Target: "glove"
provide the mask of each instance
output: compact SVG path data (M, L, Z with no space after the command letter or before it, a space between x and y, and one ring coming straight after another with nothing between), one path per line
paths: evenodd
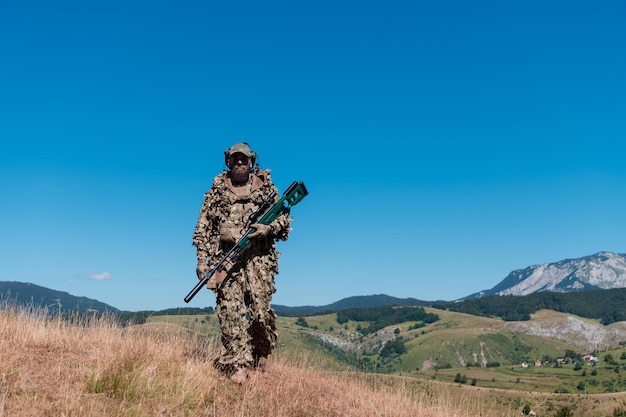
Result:
M199 260L196 269L196 273L199 280L203 278L204 276L209 270L210 269L206 261Z
M210 269L207 263L206 258L206 254L202 253L198 253L198 261L196 269L196 273L199 280L203 278L205 273L207 273Z
M273 227L271 225L267 225L258 223L255 223L250 226L255 229L256 229L254 232L249 234L248 237L250 238L265 237L269 236L273 231Z

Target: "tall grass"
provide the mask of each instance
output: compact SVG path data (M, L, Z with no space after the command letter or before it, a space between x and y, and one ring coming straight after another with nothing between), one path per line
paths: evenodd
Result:
M471 390L463 397L450 395L444 385L404 378L322 370L313 362L270 359L262 371L253 372L248 383L241 385L234 384L214 371L211 362L218 351L214 340L203 339L172 325L122 327L111 317L93 317L68 320L51 316L42 310L5 306L0 313L0 416L137 416L244 416L267 417L293 416L302 417L335 416L454 417L503 416L502 412L491 412L482 409L480 398Z

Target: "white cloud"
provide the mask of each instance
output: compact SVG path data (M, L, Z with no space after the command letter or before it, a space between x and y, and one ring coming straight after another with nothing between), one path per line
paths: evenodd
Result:
M108 272L102 272L100 273L94 273L88 274L88 278L92 280L100 281L103 280L107 280L111 279L111 274Z

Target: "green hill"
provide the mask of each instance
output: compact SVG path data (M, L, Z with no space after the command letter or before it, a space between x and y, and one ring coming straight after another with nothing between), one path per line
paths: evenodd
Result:
M92 312L105 313L103 312L116 313L121 312L116 308L96 300L84 297L76 297L66 292L58 291L29 283L6 281L0 281L0 301L6 304L15 304L28 307L43 308L53 314L78 312L79 313Z
M317 315L326 313L337 312L348 309L361 308L371 308L383 306L426 306L432 303L412 298L398 298L382 294L376 295L348 297L334 303L322 306L309 306L291 307L280 305L272 305L277 315L294 317L295 316L304 316Z
M370 332L364 331L379 321L376 315L367 320L352 314L347 318L335 313L303 317L278 317L279 344L275 355L299 362L306 358L331 370L348 369L370 372L394 374L484 387L523 390L530 389L543 392L600 393L626 391L626 379L621 379L620 370L626 373L626 354L619 344L599 352L587 352L575 344L576 332L572 336L572 340L548 336L539 336L518 331L511 323L500 319L421 307L395 307L399 310L417 310L399 315L400 321ZM192 316L149 316L148 323L152 325L159 323L176 324L219 341L219 324L214 314ZM571 315L544 310L531 317L528 323L535 324L549 323L562 328L570 324ZM597 364L579 361L585 353L593 353L600 358ZM606 328L596 320L588 323L598 329ZM559 363L564 358L568 358L568 363ZM542 366L534 366L537 360Z

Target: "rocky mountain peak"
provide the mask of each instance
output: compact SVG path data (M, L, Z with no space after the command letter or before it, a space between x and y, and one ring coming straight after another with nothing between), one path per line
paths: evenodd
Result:
M593 255L574 259L567 259L551 263L546 263L512 271L506 278L490 290L482 291L465 298L472 298L490 295L509 295L522 296L542 291L565 292L598 289L626 288L626 254L621 254L610 252L600 252Z

